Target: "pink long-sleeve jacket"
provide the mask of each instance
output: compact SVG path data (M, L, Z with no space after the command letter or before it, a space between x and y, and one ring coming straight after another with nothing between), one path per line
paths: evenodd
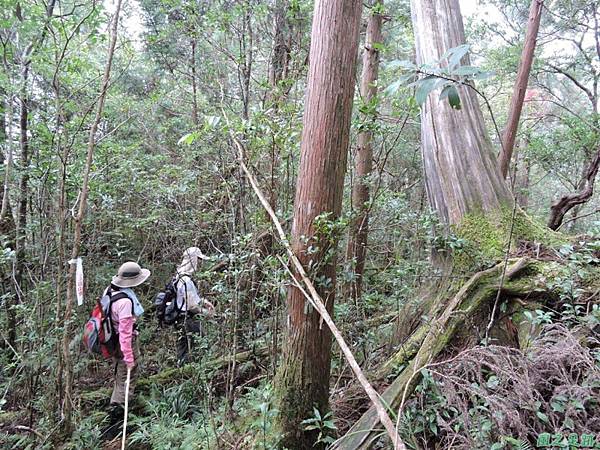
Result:
M134 366L135 360L133 349L134 325L136 320L132 310L132 301L128 298L124 298L113 302L111 310L111 317L114 329L118 330L120 346L124 362L129 366Z

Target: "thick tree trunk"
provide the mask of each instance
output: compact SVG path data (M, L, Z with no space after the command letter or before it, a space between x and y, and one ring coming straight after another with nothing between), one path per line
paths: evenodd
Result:
M436 92L429 95L421 110L421 137L427 195L431 206L439 215L446 225L458 225L466 214L477 211L485 212L498 209L510 202L510 192L501 174L486 131L481 110L474 90L466 86L457 86L462 106L460 110L453 109L446 100L440 100ZM465 44L464 28L458 0L411 0L411 7L418 64L426 64L439 60L448 49ZM464 62L468 64L468 56Z
M532 0L529 15L527 29L521 58L509 109L507 124L502 139L502 146L499 159L500 168L503 177L506 178L513 152L521 113L528 83L529 76L533 60L544 0Z
M310 277L316 281L317 288L329 311L333 310L335 287L335 238L316 233L315 218L324 216L328 220L335 220L340 216L349 137L349 130L353 98L360 17L362 4L360 0L317 0L313 20L308 83L301 148L301 158L297 181L292 238L293 250L304 266L310 269ZM277 378L279 409L278 419L282 435L282 445L290 449L310 449L315 442L316 434L303 429L302 420L312 416L314 406L324 413L328 408L331 334L327 327L322 326L319 314L308 304L302 292L295 287L290 287L288 294L288 328L282 363Z
M376 100L379 63L379 51L377 45L381 43L382 17L379 13L382 2L377 0L373 6L377 7L370 16L367 27L363 57L363 65L361 79L361 101L366 112L363 116L363 128L358 137L355 166L356 179L352 191L352 201L356 214L351 225L346 256L354 265L354 279L348 283L347 291L351 299L355 301L360 299L368 239L369 206L370 196L369 192L370 176L372 171L373 149L372 143L373 135L372 129L375 117L374 103Z

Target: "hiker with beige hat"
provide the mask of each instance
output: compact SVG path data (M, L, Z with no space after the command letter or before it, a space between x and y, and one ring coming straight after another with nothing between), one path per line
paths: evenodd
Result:
M123 419L126 391L127 375L129 370L131 380L133 380L137 371L137 364L140 352L136 338L138 333L135 326L136 319L145 311L132 288L140 285L147 280L150 275L150 270L141 267L138 263L130 261L121 265L117 274L112 278L110 286L104 291L103 297L107 297L113 330L117 331L119 345L113 358L115 379L110 402L110 424L104 432L105 439L111 439L117 435ZM134 390L134 384L130 382L129 393L130 399Z
M183 253L181 264L177 267L176 274L173 280L176 287L176 307L181 313L175 325L179 333L177 344L177 363L180 367L190 361L190 354L194 346L194 335L201 334L201 325L199 319L199 315L213 316L215 308L213 304L199 295L197 287L191 276L199 269L202 260L209 260L198 247L189 247Z

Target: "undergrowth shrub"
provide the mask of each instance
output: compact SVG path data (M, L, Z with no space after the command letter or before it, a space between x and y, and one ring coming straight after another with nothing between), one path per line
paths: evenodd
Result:
M527 448L536 444L537 437L543 433L562 433L566 437L571 433L600 433L600 362L597 353L599 343L592 330L587 340L581 338L581 329L569 330L561 324L545 325L540 334L525 351L502 346L480 346L466 350L447 361L428 365L423 371L423 379L417 389L415 398L408 403L403 412L401 429L410 448L432 448L433 442L440 446L459 450Z

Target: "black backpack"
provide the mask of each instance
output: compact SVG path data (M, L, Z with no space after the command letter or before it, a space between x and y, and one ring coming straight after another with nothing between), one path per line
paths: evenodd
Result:
M176 275L167 283L163 291L158 293L155 299L156 316L160 325L171 325L177 322L178 318L182 315L183 301L180 306L177 301L177 284L183 275Z

